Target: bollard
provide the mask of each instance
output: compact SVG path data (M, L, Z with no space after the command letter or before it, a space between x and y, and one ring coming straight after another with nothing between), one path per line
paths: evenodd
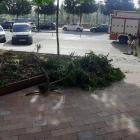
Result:
M53 32L52 35L53 37Z

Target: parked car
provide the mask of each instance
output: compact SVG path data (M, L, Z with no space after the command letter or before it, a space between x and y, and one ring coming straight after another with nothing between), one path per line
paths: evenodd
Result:
M108 25L99 25L101 26L91 28L90 31L95 33L96 32L108 32Z
M6 42L5 32L2 26L0 24L0 42L4 42L2 43Z
M82 31L83 30L83 26L82 25L77 23L74 23L72 24L65 25L61 28L65 31L69 30L73 30Z
M14 22L12 21L10 22L6 22L2 24L2 27L5 29L12 29Z
M14 23L13 28L13 30L9 30L12 32L12 44L15 44L21 42L27 42L28 44L32 44L33 42L32 34L30 26L30 24L26 23Z
M29 22L30 26L32 31L36 29L36 27L35 23L31 22Z
M54 23L44 23L40 25L39 24L39 29L43 29L41 30L46 29L55 30L56 28L56 24ZM38 25L37 28L38 30Z

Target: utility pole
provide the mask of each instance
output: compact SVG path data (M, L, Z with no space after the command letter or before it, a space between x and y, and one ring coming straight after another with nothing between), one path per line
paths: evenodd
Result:
M58 29L59 15L59 0L57 0L57 15L56 22L57 20L56 25L56 30L57 44L57 55L59 56L60 55L59 44L59 38Z
M39 5L38 7L38 32L39 30Z

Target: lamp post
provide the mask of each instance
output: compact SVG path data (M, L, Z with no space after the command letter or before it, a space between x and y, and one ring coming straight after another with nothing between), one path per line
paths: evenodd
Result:
M57 0L57 13L56 26L56 30L57 44L57 55L59 56L60 55L59 42L59 38L58 29L59 15L59 0Z
M38 7L38 32L39 30L39 5Z

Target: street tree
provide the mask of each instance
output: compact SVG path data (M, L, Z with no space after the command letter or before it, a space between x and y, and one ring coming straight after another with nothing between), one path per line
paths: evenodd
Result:
M102 8L105 8L101 10L105 13L104 14L108 15L112 12L110 11L116 10L131 11L135 10L134 9L134 5L133 0L105 0L105 7Z
M51 15L55 14L56 9L56 5L54 5L54 1L50 1L50 2L45 4L45 5L40 6L39 11L39 13L44 15L44 22L46 22L46 15ZM36 13L38 13L38 8L35 9Z
M1 3L0 6L0 14L6 14L7 13L7 9L5 4Z
M60 55L59 44L59 39L58 30L58 26L59 12L59 0L57 0L57 21L56 19L57 23L57 27L56 25L57 28L56 29L57 33L56 31L57 43L57 55L59 56ZM48 3L53 0L31 0L34 1L35 4L39 6L37 7L44 5L46 4L44 3ZM92 3L91 0L79 0L80 2L85 1L90 2L88 3ZM23 0L19 0L21 1Z
M96 12L98 9L96 4L94 4L94 1L95 0L91 0L93 1L93 3L89 4L89 3L85 1L81 2L78 2L78 3L76 7L76 16L77 14L80 18L80 24L82 19L83 14L88 14Z
M30 13L32 8L31 5L30 1L26 0L4 0L3 2L6 6L8 15L9 14L16 15L16 20L18 20L19 15L23 15L28 14Z
M94 0L83 1L75 0L64 0L64 9L67 13L72 14L73 14L73 17L75 16L74 15L78 15L80 18L80 24L82 19L83 14L87 14L92 13L96 11L97 11L97 7ZM74 18L73 20L74 23Z

